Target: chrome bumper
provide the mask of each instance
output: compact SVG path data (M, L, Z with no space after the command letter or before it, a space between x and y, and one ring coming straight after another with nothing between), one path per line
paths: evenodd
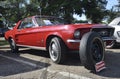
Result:
M109 41L116 40L116 38L114 37L102 37L102 40L104 41L111 40ZM78 43L82 40L77 40L69 39L66 41L69 43Z
M102 37L102 38L103 41L112 40L110 41L115 40L117 39L114 37Z

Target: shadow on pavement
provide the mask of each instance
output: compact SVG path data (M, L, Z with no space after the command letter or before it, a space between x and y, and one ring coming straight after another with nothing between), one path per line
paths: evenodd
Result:
M107 67L105 70L99 73L98 74L98 75L106 77L115 78L120 78L120 53L111 51L109 50L107 50L105 56L106 67Z
M67 55L65 61L60 65L64 65L77 66L81 66L81 64L79 56L79 52L67 52ZM37 50L32 49L28 49L28 50L21 51L20 53L28 53L34 55L40 56L43 57L51 59L50 58L49 53L45 51Z
M35 70L44 68L50 66L50 63L44 63L40 61L39 62L37 61L31 60L26 58L20 57L20 54L23 54L28 53L29 54L38 56L48 58L50 59L49 56L48 52L38 50L28 49L26 50L20 50L20 53L16 54L14 54L8 53L11 51L3 52L5 51L0 51L0 54L3 54L7 56L7 55L11 57L18 58L16 59L21 59L29 62L36 63L37 65L37 67L33 67L28 65L13 61L9 60L4 59L6 58L0 57L0 76L5 76L17 74L22 73L33 71ZM120 49L118 52L114 52L110 50L107 50L105 54L105 58L106 66L107 68L99 73L95 74L96 75L103 77L112 78L120 78ZM63 65L68 66L81 66L79 55L79 53L75 52L69 52L67 55L67 60L61 65L65 66ZM43 67L38 67L41 66ZM87 71L86 73L88 73Z
M99 73L95 74L96 75L103 76L101 77L114 78L120 78L120 52L115 52L108 50L105 52L105 60L106 66L107 68ZM67 60L61 65L65 66L63 65L68 66L82 66L80 62L79 53L77 52L68 52L67 56ZM34 52L34 53L30 53L32 54L41 56L49 58L49 54L48 53L43 51L43 52L42 54L39 50L30 50ZM118 50L120 51L119 48ZM37 51L35 52L33 51Z
M22 57L21 58L19 53L10 53L10 51L4 52L6 51L1 51L0 49L0 76L5 76L3 77L17 74L24 73L37 70L40 69L46 68L46 67L50 66L50 64L39 61L36 61L32 60ZM18 62L15 60L13 60L16 59L20 61L20 62ZM21 62L21 61L25 62L24 61L26 62L24 63ZM28 65L32 63L33 63L32 65ZM10 56L11 59L9 59ZM15 58L13 59L11 58ZM7 57L9 58L6 58ZM26 64L27 63L29 64Z

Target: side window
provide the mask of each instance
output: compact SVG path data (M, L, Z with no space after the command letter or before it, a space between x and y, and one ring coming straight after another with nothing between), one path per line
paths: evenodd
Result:
M32 18L25 18L21 23L19 27L18 28L18 29L31 28L35 26L33 22L32 23Z

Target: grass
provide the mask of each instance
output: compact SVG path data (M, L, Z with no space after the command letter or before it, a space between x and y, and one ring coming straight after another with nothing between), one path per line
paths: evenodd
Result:
M5 40L0 40L0 46L5 45L9 45L9 43Z

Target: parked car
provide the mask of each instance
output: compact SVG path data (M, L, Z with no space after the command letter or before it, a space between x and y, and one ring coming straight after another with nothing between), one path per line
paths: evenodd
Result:
M118 17L114 19L109 23L109 26L113 27L114 29L115 27L114 36L114 37L117 39L113 41L106 47L109 48L115 48L116 46L120 46L120 17Z
M103 41L105 42L114 40L113 35L114 28L99 24L67 24L63 21L64 20L59 18L48 16L38 16L38 15L36 16L28 17L19 21L13 29L13 30L8 31L5 33L5 37L8 42L10 43L11 51L14 53L18 52L19 46L28 47L36 49L44 50L49 52L51 60L55 63L62 63L64 62L67 55L68 53L69 55L68 51L80 51L80 57L81 61L86 68L91 70L95 68L94 67L95 63L99 62L103 60L104 60L104 45Z
M5 32L9 30L8 28L0 28L0 37L4 37Z

